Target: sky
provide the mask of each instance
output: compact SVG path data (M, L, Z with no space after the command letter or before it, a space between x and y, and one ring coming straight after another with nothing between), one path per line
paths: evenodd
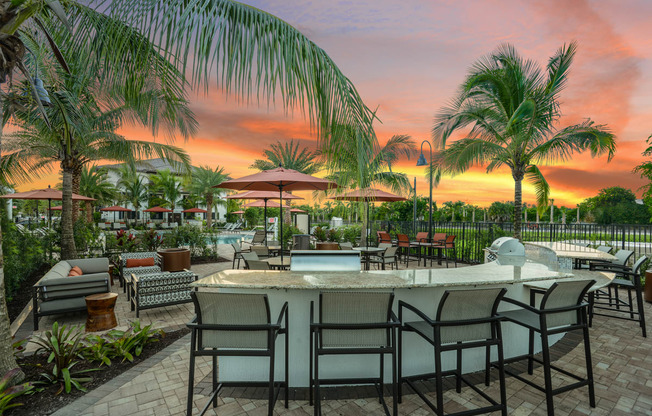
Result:
M381 122L374 127L381 144L395 134L408 134L418 142L429 140L434 116L452 97L472 64L504 43L513 44L522 55L543 65L565 43L576 40L579 47L562 100L560 128L590 118L599 124L606 124L617 136L618 152L610 164L605 157L593 159L588 155L575 155L571 161L540 167L550 185L555 204L571 207L608 186L622 186L636 191L645 182L630 171L641 161L646 139L652 132L652 40L649 24L652 13L652 1L646 0L436 0L350 0L245 0L244 2L274 15L294 26L328 53L344 74L350 78L368 107L376 110ZM191 106L200 124L199 134L186 142L176 141L191 155L193 165L224 166L233 178L254 173L249 167L253 160L262 156L262 150L278 140L299 139L302 145L314 147L318 140L299 111L287 116L282 109L242 105L213 85L207 94L193 93ZM454 177L444 177L432 195L438 203L459 200L485 207L494 201L513 200L514 183L507 169L487 174L481 167ZM401 161L393 168L417 179L417 193L428 196L424 169L415 166L416 158ZM152 140L147 130L129 127L120 131L129 138ZM532 187L524 183L524 202L534 204L535 195Z

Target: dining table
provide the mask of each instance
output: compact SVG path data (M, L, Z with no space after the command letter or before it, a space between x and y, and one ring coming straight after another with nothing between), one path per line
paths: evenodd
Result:
M379 254L387 249L378 247L361 246L359 247L354 247L353 250L360 251L364 259L364 270L369 270L370 266L370 257L375 254Z

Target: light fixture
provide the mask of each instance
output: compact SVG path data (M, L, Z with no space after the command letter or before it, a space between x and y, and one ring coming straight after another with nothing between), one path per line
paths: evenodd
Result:
M32 79L32 83L38 97L38 98L43 106L51 106L52 104L47 91L44 87L44 83L38 76L38 62L35 54L30 49L26 47L27 51L29 51L32 56L34 60L35 67L34 76Z

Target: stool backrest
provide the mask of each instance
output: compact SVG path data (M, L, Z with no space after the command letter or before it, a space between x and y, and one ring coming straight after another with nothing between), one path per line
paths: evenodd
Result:
M262 256L269 256L269 250L267 246L262 246L258 245L260 246L253 246L251 247L252 251L256 253L259 257Z
M267 296L263 294L248 294L205 292L192 292L191 296L195 305L195 311L197 315L197 324L202 325L231 325L235 329L217 330L210 330L202 329L199 336L199 347L204 348L256 348L267 349L269 344L268 330L251 331L243 330L237 330L238 326L270 324L270 311Z
M231 244L233 248L235 253L237 254L242 252L241 246L239 244L235 243L231 243Z
M613 262L612 263L620 265L625 266L631 257L634 253L633 251L629 250L620 250L615 254L616 260L611 261Z
M386 258L390 258L395 257L398 247L396 247L390 246L392 247L387 247L384 253L384 257Z
M433 237L433 242L436 243L442 242L446 240L446 234L444 233L435 233Z
M428 240L428 232L418 232L416 235L416 241L419 242L427 242Z
M632 272L635 274L639 274L641 268L648 258L646 255L642 255L635 263L632 268Z
M370 324L387 323L390 319L394 295L390 292L324 292L320 294L319 311L319 322L331 324ZM390 330L383 328L373 329L321 329L320 346L345 348L350 347L374 347L391 345Z
M401 247L409 247L410 245L410 241L408 235L404 234L397 234L398 246Z
M546 327L551 328L568 325L572 325L580 323L581 306L585 295L595 282L595 280L569 280L556 282L546 291L541 301L540 308L543 311L552 309L577 307L571 310L546 314Z
M247 266L248 270L270 270L270 266L268 262L259 260L248 260L247 262L246 260Z
M601 251L607 253L611 253L612 249L612 247L602 245L596 248L598 249L596 250Z
M392 244L390 243L379 243L378 246L379 248L383 248L388 249L386 248L392 247Z
M445 292L438 306L436 321L461 321L460 325L450 326L441 326L441 343L447 343L482 340L491 338L495 336L491 323L492 319L496 317L498 304L506 292L505 288L492 288L488 289L454 290ZM463 322L471 320L486 320L486 322L467 324Z
M448 235L445 240L445 246L448 248L454 247L456 236L454 235Z

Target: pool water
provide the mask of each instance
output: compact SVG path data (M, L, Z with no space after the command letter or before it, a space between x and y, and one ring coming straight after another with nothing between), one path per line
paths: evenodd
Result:
M251 235L235 234L221 234L216 237L218 244L230 244L240 242L243 237L246 240L251 240ZM206 237L207 243L212 244L213 240L211 237Z

